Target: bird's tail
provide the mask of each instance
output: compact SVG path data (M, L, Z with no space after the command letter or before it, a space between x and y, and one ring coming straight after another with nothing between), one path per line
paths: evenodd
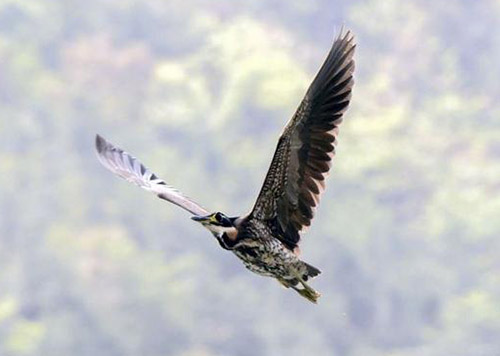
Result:
M309 278L313 278L319 275L321 272L319 269L309 264L304 262L305 265L307 269L307 277Z

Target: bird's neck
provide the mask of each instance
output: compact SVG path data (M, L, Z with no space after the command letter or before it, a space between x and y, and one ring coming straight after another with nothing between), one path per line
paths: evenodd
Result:
M227 250L231 250L233 248L237 241L237 237L238 233L235 227L232 229L226 229L225 232L219 233L213 233L214 237L216 238L219 243L221 247Z
M232 241L236 241L238 237L238 231L236 227L231 227L233 228L226 229L226 232L225 230L224 235L226 235L226 238Z

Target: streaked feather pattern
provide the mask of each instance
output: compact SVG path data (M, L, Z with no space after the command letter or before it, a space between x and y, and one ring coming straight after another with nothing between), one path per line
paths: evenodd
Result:
M297 245L300 239L299 231L309 226L325 186L325 179L328 174L335 151L339 126L342 121L342 117L349 104L353 82L354 61L353 56L355 47L354 36L348 31L335 40L327 58L312 83L292 119L288 122L279 140L273 159L262 188L251 214L255 218L276 224L281 232L278 237L287 247L293 250Z

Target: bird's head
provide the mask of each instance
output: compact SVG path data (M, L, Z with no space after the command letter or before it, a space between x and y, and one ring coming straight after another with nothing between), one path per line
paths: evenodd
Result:
M193 216L191 219L195 221L200 222L202 225L213 233L218 235L222 235L224 233L230 233L235 231L234 222L236 218L229 218L224 214L220 212L216 212L205 216Z

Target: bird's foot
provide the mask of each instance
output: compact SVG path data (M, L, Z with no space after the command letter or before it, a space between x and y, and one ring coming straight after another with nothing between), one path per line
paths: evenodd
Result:
M307 287L301 288L294 287L294 291L295 290L303 297L316 304L321 294L310 287L308 285Z
M297 275L297 279L303 287L303 288L292 287L300 294L300 295L312 302L316 304L321 294L308 285L300 275Z

